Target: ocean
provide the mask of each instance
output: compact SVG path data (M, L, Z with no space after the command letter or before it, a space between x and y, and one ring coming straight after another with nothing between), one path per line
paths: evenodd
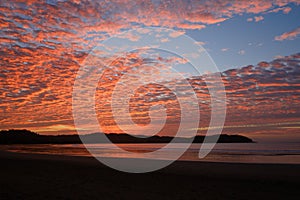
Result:
M198 158L199 149L201 144L192 144L188 150L179 158L179 160L212 162L247 163L267 163L290 164L300 164L300 143L228 143L224 144L218 143L213 149L205 158L201 159ZM118 146L128 151L139 153L131 157L126 154L120 153L117 148L113 148L107 144L89 144L88 147L93 149L95 156L114 158L124 158L128 157L132 158L155 159L168 159L168 155L166 153L162 153L155 157L151 156L146 152L154 151L166 145L167 144L118 144ZM64 144L60 145L42 144L36 144L32 145L1 145L0 150L23 153L47 154L51 154L73 156L92 156L86 149L84 145L80 144ZM176 153L182 149L184 145L182 144L175 144L168 149L168 153Z

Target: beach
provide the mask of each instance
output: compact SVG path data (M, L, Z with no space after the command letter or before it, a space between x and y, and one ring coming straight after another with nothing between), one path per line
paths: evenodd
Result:
M0 171L1 175L0 184L0 199L284 199L298 199L300 193L299 189L300 183L300 165L284 164L254 164L220 163L200 162L178 161L163 169L155 172L143 174L132 174L116 171L105 166L92 157L83 157L16 153L0 151L1 166Z

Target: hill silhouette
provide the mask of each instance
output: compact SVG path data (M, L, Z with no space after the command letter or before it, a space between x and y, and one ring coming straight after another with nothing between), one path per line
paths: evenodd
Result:
M54 135L56 136L48 135L41 135L37 133L27 130L2 130L0 133L0 144L81 144L82 142L79 135ZM175 138L174 137L164 136L154 136L147 138L139 138L126 134L118 134L112 133L110 134L106 134L110 141L114 143L168 143ZM238 135L220 135L219 140L218 138L218 143L252 143L253 140L244 136ZM98 143L99 135L105 133L92 133L94 134L83 135L84 138L87 143ZM203 143L204 140L204 136L195 136L193 143ZM176 138L176 143L184 143L190 140L187 138ZM216 136L209 136L207 142L214 141Z

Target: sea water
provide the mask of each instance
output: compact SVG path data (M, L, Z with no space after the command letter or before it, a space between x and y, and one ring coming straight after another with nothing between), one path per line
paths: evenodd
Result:
M179 160L194 161L223 162L252 163L273 163L300 164L300 143L230 143L222 144L220 143L215 145L211 152L204 158L200 159L198 157L201 144L192 144L188 150L179 158ZM152 152L162 148L166 148L166 144L117 144L117 147L106 144L89 144L85 146L81 144L57 144L53 145L49 144L21 145L4 145L0 146L0 150L23 153L47 154L51 154L72 156L96 156L114 158L132 158L155 159L168 159L170 153L178 154L182 149L186 145L178 143L179 144L174 144L169 147L166 152L161 152L154 156L153 156L147 152ZM121 148L127 151L134 152L136 154L128 154L121 151L117 148ZM93 155L90 154L86 147L89 149L93 149Z

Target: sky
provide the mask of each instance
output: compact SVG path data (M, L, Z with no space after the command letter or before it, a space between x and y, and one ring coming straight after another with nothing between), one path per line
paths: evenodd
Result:
M181 0L173 1L156 0L150 1L139 0L135 1L114 0L110 1L92 0L47 0L9 1L3 0L0 4L0 124L0 129L25 128L44 134L76 134L72 106L72 97L75 80L80 67L84 65L91 52L109 38L126 31L147 27L160 27L176 30L179 34L160 39L164 43L173 38L180 38L185 34L206 50L222 74L221 80L225 87L227 112L223 133L234 134L239 133L243 134L276 137L285 135L289 138L300 138L299 124L300 120L299 106L300 102L299 48L300 44L300 0L254 0L218 1L214 0L186 1ZM163 69L179 66L187 72L190 67L183 58L166 53L143 50L129 53L117 59L112 56L107 56L105 52L100 53L103 60L115 59L113 63L114 68L104 70L104 75L98 84L95 103L98 120L104 132L123 132L116 123L109 103L115 86L124 74L140 67L145 67L144 74L150 73L147 67ZM159 133L163 135L171 135L177 130L181 111L178 101L168 89L154 84L136 89L130 102L133 121L143 126L151 122L149 115L150 107L157 104L164 104L167 111L167 124ZM206 85L217 83L213 81L204 83L202 74L197 77L192 77L186 82L177 83L178 88L181 88L185 102L189 99L188 83L192 85L199 100L201 122L198 128L203 134L209 125L211 106L210 97ZM157 74L156 79L170 78L164 80L163 84L169 84L176 79L168 80L174 76ZM86 133L93 132L96 125L87 123L81 129ZM132 35L126 38L130 41L139 41L139 37ZM138 127L127 125L128 131L134 131ZM191 105L187 103L181 109L191 110ZM118 98L122 99L121 91ZM192 123L193 117L189 116Z
M288 5L278 12L271 12L269 11L256 14L248 13L241 16L236 16L223 22L224 23L210 25L201 31L193 30L187 31L187 34L199 41L204 42L204 47L208 49L210 54L221 70L245 66L251 64L256 64L262 61L270 61L279 56L290 55L299 51L299 38L296 33L299 35L300 17L300 7L293 4ZM289 32L293 32L290 37L283 35Z

